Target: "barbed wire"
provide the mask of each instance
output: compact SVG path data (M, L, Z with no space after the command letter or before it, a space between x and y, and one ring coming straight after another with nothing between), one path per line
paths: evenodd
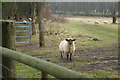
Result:
M0 65L1 66L2 66L8 70L9 71L10 71L15 74L23 78L26 78L12 70L1 64ZM2 75L2 77L3 77L3 76Z
M1 75L0 76L2 78L1 80L3 79L6 80L8 80L6 78Z

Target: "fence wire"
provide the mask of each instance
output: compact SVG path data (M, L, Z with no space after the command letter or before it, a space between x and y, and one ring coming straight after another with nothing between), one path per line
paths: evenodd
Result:
M2 66L9 71L23 78L26 78L21 75L12 70L1 64L0 65L1 66ZM6 77L3 77L1 74L0 76L4 78ZM7 80L8 79L6 79L6 80Z
M0 74L1 80L3 80L1 79L8 80L6 78L1 75Z

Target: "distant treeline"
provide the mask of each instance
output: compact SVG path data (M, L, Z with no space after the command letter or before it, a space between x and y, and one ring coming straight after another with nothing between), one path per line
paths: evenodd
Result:
M64 16L68 15L67 16L71 15L76 16L104 16L109 17L110 15L110 17L114 15L118 15L118 9L120 9L120 8L117 7L119 6L117 2L44 2L44 7L42 7L43 11L42 9L43 12L45 8L46 9L45 11L49 13L51 12L52 14L56 14L60 16ZM34 15L38 16L38 13L40 10L41 1L40 3L38 2L24 2L26 3L20 2L2 2L2 18L5 19L13 19L17 20L17 18L22 17L27 17L25 18L33 17Z
M45 3L45 8L49 10L51 10L49 11L53 14L66 15L84 16L103 16L110 17L108 16L118 15L118 3L116 2L53 2L51 3Z
M18 20L19 17L19 19L24 18L28 18L26 19L31 18L32 18L39 15L37 14L40 13L41 8L41 4L43 6L42 4L44 3L42 2L23 2L25 3L21 2L2 2L2 19L9 19Z

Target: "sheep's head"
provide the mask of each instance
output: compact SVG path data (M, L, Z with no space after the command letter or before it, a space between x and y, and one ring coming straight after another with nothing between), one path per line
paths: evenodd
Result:
M67 38L66 41L68 41L69 44L72 45L73 41L77 40L72 38Z

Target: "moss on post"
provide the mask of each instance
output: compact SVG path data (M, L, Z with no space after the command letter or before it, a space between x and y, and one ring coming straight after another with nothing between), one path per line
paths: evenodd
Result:
M1 23L2 21L2 46L10 49L15 50L15 32L14 21L7 20L4 20L0 21ZM5 67L9 68L9 69L14 71L15 73L15 61L8 57L6 57L2 55L2 65L6 66L4 67L2 67L2 76L4 76L6 78L15 78L15 74L12 72L6 69Z

